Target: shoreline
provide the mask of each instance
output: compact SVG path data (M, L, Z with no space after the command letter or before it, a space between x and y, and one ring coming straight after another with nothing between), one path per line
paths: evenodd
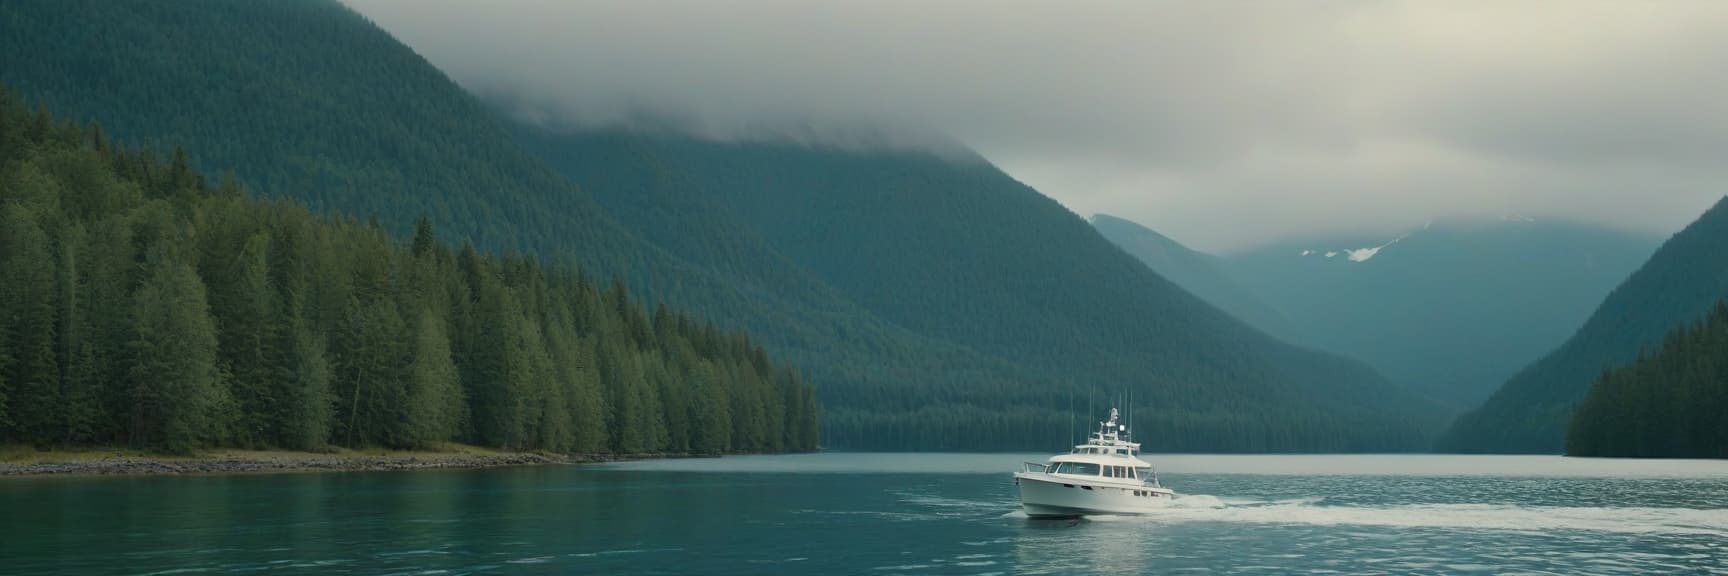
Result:
M590 454L566 455L501 452L415 452L341 453L220 451L200 455L168 456L133 453L45 453L33 458L0 461L0 479L19 478L117 476L272 474L276 473L443 470L588 463L665 458L697 457L683 454L651 454L629 455Z

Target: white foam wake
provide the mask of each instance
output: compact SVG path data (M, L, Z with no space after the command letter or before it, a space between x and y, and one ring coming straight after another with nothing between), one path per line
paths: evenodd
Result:
M1627 533L1690 534L1728 537L1728 509L1651 508L1647 507L1552 507L1476 504L1449 504L1370 506L1319 505L1319 499L1237 504L1204 495L1189 495L1176 499L1168 509L1149 515L1133 517L1132 521L1159 522L1229 522L1275 524L1344 525L1499 530L1539 532L1569 530ZM1104 520L1129 520L1126 516Z

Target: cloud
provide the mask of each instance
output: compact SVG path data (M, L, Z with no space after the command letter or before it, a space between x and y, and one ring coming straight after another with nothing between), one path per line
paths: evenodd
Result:
M818 137L846 125L857 142L932 143L949 134L1081 214L1107 212L1135 219L1200 248L1226 250L1289 235L1396 230L1439 216L1508 212L1592 221L1648 231L1672 232L1727 191L1728 98L1728 4L1704 2L1091 2L1073 3L748 0L743 2L348 0L471 90L510 95L554 118L582 124L642 123L646 117L713 137Z

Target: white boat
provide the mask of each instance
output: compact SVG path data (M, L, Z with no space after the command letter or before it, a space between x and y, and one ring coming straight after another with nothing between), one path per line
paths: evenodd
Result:
M1174 497L1173 491L1161 485L1152 466L1138 457L1140 444L1129 441L1130 430L1118 422L1118 411L1112 408L1108 422L1101 422L1099 430L1091 434L1085 444L1075 446L1071 453L1051 457L1047 463L1026 462L1014 476L1026 515L1036 518L1110 514L1145 514L1167 507Z

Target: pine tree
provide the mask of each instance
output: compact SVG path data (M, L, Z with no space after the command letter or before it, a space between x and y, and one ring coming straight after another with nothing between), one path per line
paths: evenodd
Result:
M565 351L565 369L570 372L571 390L570 394L573 428L572 451L579 453L599 453L607 447L607 422L605 405L597 362L598 352L593 337L579 339L573 346L556 348Z
M83 257L87 247L86 233L81 225L74 224L62 232L60 245L59 286L59 347L57 354L61 362L60 377L64 405L64 442L71 444L88 444L97 440L104 418L96 346L90 314L90 289L85 277Z
M423 310L415 323L412 363L409 371L406 425L408 432L407 438L413 446L423 447L450 440L456 436L459 416L463 401L456 368L452 359L450 343L445 331L443 320L430 310Z
M6 270L4 281L0 283L0 328L0 343L10 354L4 379L9 385L8 401L13 437L42 446L63 440L63 406L60 396L60 366L57 359L55 278L57 267L51 252L48 238L29 209L15 204L5 208L0 217L0 270Z
M157 254L150 265L154 271L135 296L130 436L133 445L179 453L189 452L202 445L211 431L215 418L212 413L221 403L216 362L216 333L208 312L203 285L190 265L174 260L172 256Z
M269 409L270 419L269 428L276 431L275 441L279 446L305 450L321 449L328 443L332 420L331 375L327 358L325 340L308 327L306 304L311 251L309 234L299 217L304 217L304 212L291 212L295 217L276 224L269 254L265 259L268 266L268 285L272 290L270 331L265 364L271 389L269 396L277 403Z
M690 379L695 396L701 400L691 405L692 413L690 417L693 424L691 446L693 451L706 454L722 454L732 450L731 436L732 420L729 398L718 367L710 362L702 362L693 373Z
M237 253L233 243L222 242L227 248L215 247L212 255L206 257L203 266L208 271L201 275L209 288L212 313L218 327L219 361L229 378L231 393L237 403L238 413L234 415L236 439L242 446L259 447L275 444L281 436L273 411L279 400L273 395L279 387L270 381L276 374L266 366L271 352L273 328L268 323L274 319L272 294L268 286L268 263L269 237L263 233L242 234ZM227 236L206 231L206 237L221 241Z

